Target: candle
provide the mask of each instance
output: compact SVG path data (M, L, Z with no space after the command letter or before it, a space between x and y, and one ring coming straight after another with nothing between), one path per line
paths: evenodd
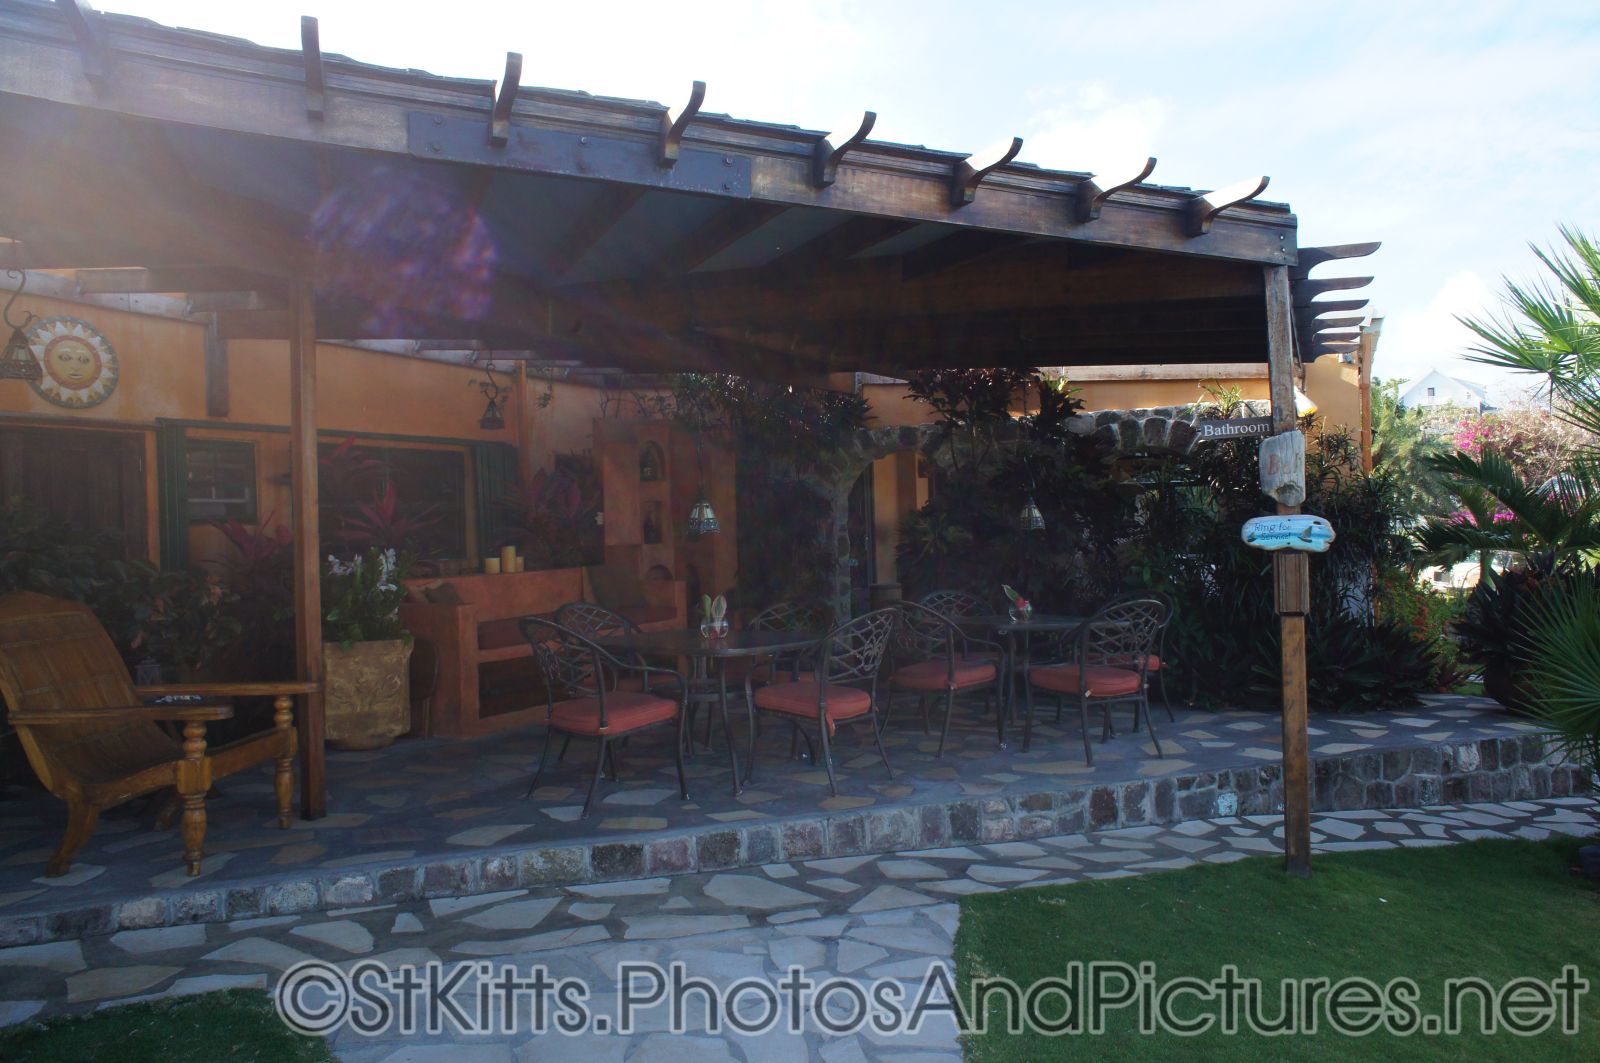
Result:
M515 571L516 548L508 545L501 548L500 553L500 571L507 573L511 573Z
M501 560L496 557L484 558L484 572L487 574L499 574L501 571Z
M525 571L525 559L522 555L518 555L515 557L514 572L520 573Z

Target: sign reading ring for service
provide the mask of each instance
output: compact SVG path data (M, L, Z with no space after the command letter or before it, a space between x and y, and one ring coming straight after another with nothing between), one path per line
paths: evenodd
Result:
M116 388L119 378L119 365L117 355L102 333L86 321L68 316L53 316L37 320L26 330L30 349L43 371L41 378L30 382L34 390L47 401L68 408L88 408L105 401Z
M1327 519L1311 515L1260 516L1246 521L1242 528L1242 539L1248 545L1261 550L1276 551L1287 549L1313 553L1325 553L1337 535Z

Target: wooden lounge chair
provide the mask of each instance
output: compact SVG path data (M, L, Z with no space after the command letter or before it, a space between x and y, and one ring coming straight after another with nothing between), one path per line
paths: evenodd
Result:
M191 876L200 872L206 826L205 798L214 780L274 759L279 826L289 828L292 819L293 759L296 749L292 696L315 691L313 683L203 684L134 688L122 659L107 634L85 605L22 591L0 597L0 691L29 762L44 787L68 804L68 822L63 840L46 867L46 876L62 876L93 831L102 810L147 793L172 787L181 808L184 861ZM230 718L232 709L225 699L143 706L139 698L189 694L209 699L267 695L276 698L273 730L209 750L206 743L206 721ZM181 742L158 725L164 720L182 724Z

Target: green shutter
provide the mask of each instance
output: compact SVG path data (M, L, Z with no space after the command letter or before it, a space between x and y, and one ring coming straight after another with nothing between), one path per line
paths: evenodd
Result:
M502 443L472 443L476 488L476 515L480 556L492 556L502 546L506 531L505 513L495 503L499 498L514 491L519 481L518 453L515 447Z
M158 419L156 432L157 496L160 548L159 554L161 567L168 570L180 570L187 567L189 559L189 527L187 503L186 432L185 426Z

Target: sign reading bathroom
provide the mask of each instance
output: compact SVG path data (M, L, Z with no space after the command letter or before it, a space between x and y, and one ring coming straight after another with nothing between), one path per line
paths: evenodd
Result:
M1335 531L1326 519L1311 515L1284 515L1252 518L1242 526L1242 539L1248 546L1268 551L1277 551L1287 549L1313 553L1325 553L1336 537Z
M1223 419L1204 419L1193 422L1200 442L1230 439L1266 437L1272 434L1272 418L1268 416L1258 417Z

